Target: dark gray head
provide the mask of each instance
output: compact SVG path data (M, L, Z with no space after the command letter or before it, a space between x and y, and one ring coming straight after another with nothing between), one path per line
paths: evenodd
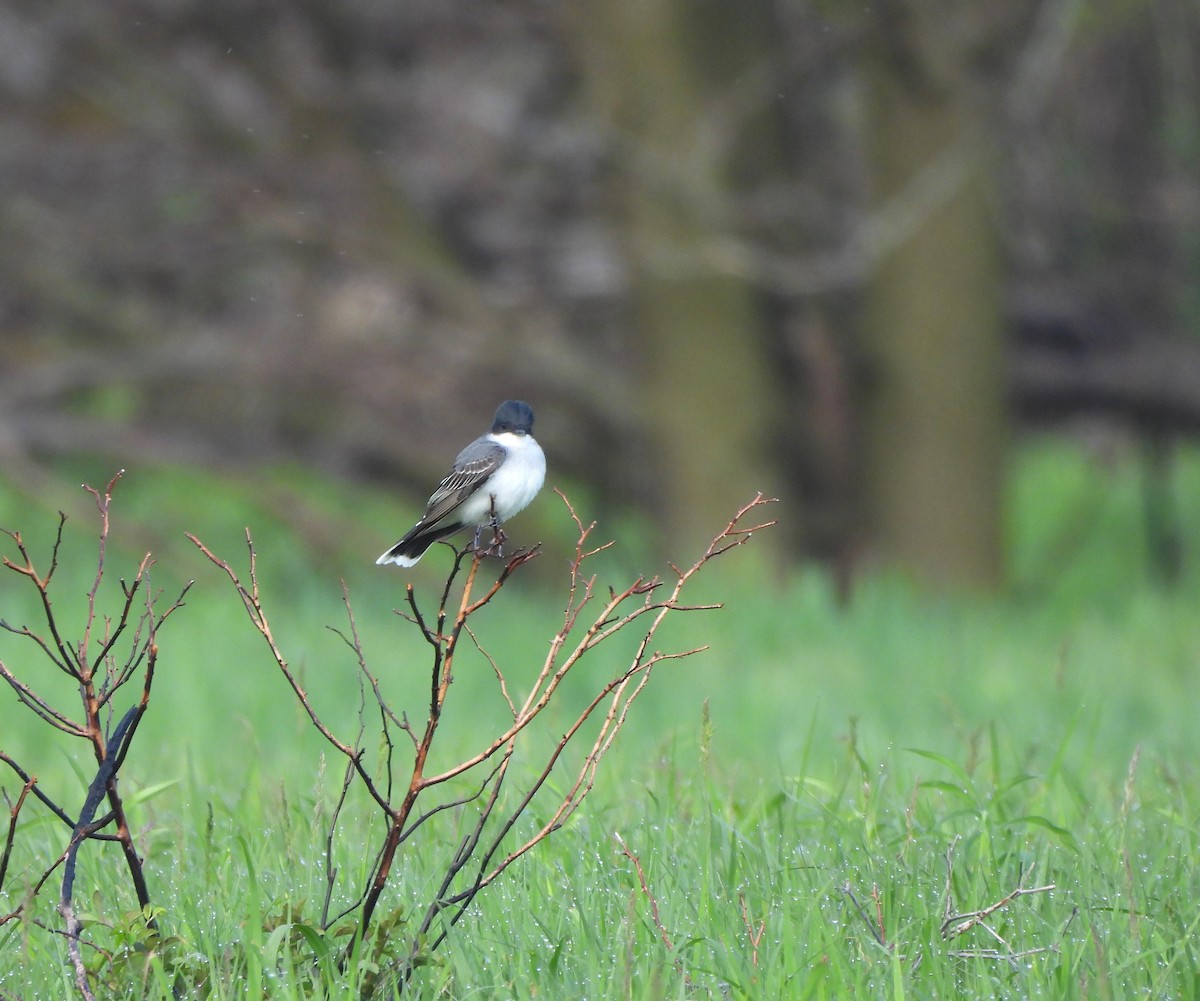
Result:
M534 418L532 410L529 405L522 401L509 400L501 404L497 410L491 430L493 434L508 432L520 434L531 434Z

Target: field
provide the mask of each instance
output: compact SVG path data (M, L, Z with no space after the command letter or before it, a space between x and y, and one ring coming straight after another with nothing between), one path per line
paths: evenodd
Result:
M665 648L711 647L695 657L659 663L577 813L482 892L436 950L421 949L406 998L1191 998L1200 995L1199 798L1200 454L1183 455L1174 484L1184 543L1185 579L1168 589L1146 570L1141 482L1136 464L1099 465L1057 445L1028 445L1014 469L1009 548L1012 584L1004 597L931 596L893 576L866 578L844 608L819 572L776 570L768 530L716 562L691 599L726 603L720 611L683 613L655 640ZM292 670L331 729L351 741L359 725L361 688L354 653L330 626L347 629L340 579L345 578L365 656L397 707L422 724L429 694L429 646L393 609L404 606L403 575L370 564L411 512L380 496L278 470L265 487L185 470L133 470L115 489L113 534L101 604L110 611L144 550L154 549L153 585L169 600L192 578L185 605L162 626L152 703L120 775L162 937L149 940L115 845L90 840L81 847L75 894L99 997L351 998L411 947L411 927L428 902L478 804L447 810L404 848L382 900L369 960L344 974L335 968L345 922L322 933L329 864L337 871L330 912L353 903L374 861L382 828L364 799L347 804L331 847L327 841L343 767L309 722L227 580L182 535L189 530L241 571L247 562L241 526L253 527L264 604ZM531 513L545 549L472 623L519 698L562 622L572 525L560 501L548 492ZM47 559L60 507L69 512L54 605L69 633L81 627L96 558L96 514L86 495L55 484L33 493L0 486L0 527L20 530L36 560ZM53 875L19 919L0 924L0 998L25 1000L76 996L57 906L61 877ZM0 707L0 746L70 813L78 810L96 765L85 748L38 724L5 687ZM472 648L457 666L436 748L438 768L464 757L504 719L492 666ZM506 795L518 795L590 691L621 670L634 649L623 635L579 669L513 764ZM0 903L0 918L22 906L34 881L65 851L71 833L36 802L22 808ZM67 708L74 690L27 640L1 635L0 661ZM638 526L599 526L596 537L618 543L598 564L602 587L623 587L638 570ZM513 845L535 832L581 762L569 753L509 835ZM0 618L37 625L36 594L16 573L0 575ZM421 607L432 608L450 556L434 551L414 578ZM64 471L63 483L106 480L105 470ZM8 771L0 776L11 807L22 784ZM365 743L377 752L378 729L368 711Z

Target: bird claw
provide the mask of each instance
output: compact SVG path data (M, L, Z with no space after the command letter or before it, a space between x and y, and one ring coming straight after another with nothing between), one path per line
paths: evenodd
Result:
M490 556L503 557L503 545L507 538L504 532L498 526L493 529L492 540L485 546L481 546L481 529L477 529L474 540L468 550L480 557L486 557Z
M470 550L479 556L490 556L503 557L503 544L506 540L506 535L501 529L495 508L495 497L492 496L489 513L490 517L488 525L492 532L492 542L485 548L481 548L481 536L484 526L480 525L476 527L474 538Z

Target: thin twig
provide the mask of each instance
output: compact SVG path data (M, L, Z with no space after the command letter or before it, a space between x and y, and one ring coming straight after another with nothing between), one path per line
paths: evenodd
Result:
M653 650L652 643L666 617L675 612L709 610L720 605L684 603L681 592L709 561L742 544L771 521L743 528L748 513L771 502L759 495L743 507L690 567L674 569L674 580L640 576L622 590L609 589L606 599L598 596L595 576L583 573L584 562L612 545L591 546L589 538L594 525L585 525L565 496L559 493L578 531L562 622L521 704L513 698L505 668L489 653L470 623L471 617L492 602L515 572L539 553L537 547L509 556L494 580L484 584L479 571L491 551L457 550L435 610L424 611L411 584L405 587L406 612L397 613L417 627L429 648L425 723L415 724L388 704L376 674L370 670L344 586L349 631L334 630L354 653L360 681L359 733L353 745L336 736L322 720L296 678L273 635L261 600L253 543L247 531L248 583L193 536L190 541L229 579L282 674L318 732L348 760L326 843L326 889L321 922L325 928L357 910L356 929L340 959L344 968L375 926L374 917L396 862L399 847L434 818L477 804L469 829L458 841L418 924L408 926L413 936L408 954L391 968L391 974L405 983L426 953L436 950L479 893L511 865L565 824L591 791L600 765L658 664L700 653L703 645L680 650ZM519 739L548 706L565 680L595 648L638 623L641 636L625 666L602 682L551 749L531 783L501 810L501 796ZM459 643L464 633L490 666L512 721L483 742L482 748L430 775L433 749L453 681ZM334 829L341 820L355 776L385 817L385 829L361 897L335 918L329 917L338 874L332 864ZM593 740L539 828L515 847L503 847L590 721L596 725ZM369 684L379 709L386 787L366 770L362 752L364 686ZM407 732L414 748L399 800L392 796L392 726ZM486 771L464 795L449 795L427 806L425 796L476 769ZM379 935L391 926L383 921Z
M30 777L25 782L15 802L10 802L5 792L5 801L10 805L10 817L3 850L0 854L0 889L3 888L16 832L19 814L30 792L36 783L36 777Z
M82 666L77 656L63 640L59 632L49 595L49 585L58 564L58 556L61 545L66 516L60 511L56 537L52 547L50 567L43 578L39 576L19 533L7 532L16 544L19 552L24 561L24 565L17 565L7 558L3 558L3 565L30 578L38 592L44 616L58 655L50 657L60 669L78 680L81 675Z
M701 651L703 647L674 653L647 654L649 642L662 619L661 614L646 631L629 668L602 688L583 710L557 743L540 774L530 785L493 838L479 865L476 877L465 889L439 903L439 911L452 904L456 907L447 918L447 926L457 922L475 896L511 865L561 827L591 790L599 763L625 722L630 708L647 683L653 666L663 660L685 657ZM585 757L573 783L561 796L559 806L536 832L489 870L490 861L513 826L548 780L561 755L593 713L606 698L610 699L608 709L592 748ZM639 579L620 595L610 591L610 600L588 632L599 636L614 619L607 613L632 595L649 593L659 586L657 581ZM691 570L679 573L674 602L646 603L642 610L681 610L688 607L678 603L678 590L709 557L701 558ZM504 754L509 755L521 727L509 731ZM528 714L531 701L546 678L544 670L522 712ZM559 669L553 685L577 659ZM717 543L719 536L709 551L725 551ZM639 680L630 692L626 688L635 677ZM434 947L446 936L444 931L433 943ZM592 649L585 639L581 650ZM578 568L576 564L572 569L576 580ZM544 703L540 699L533 708Z
M633 866L644 897L649 901L652 921L663 943L670 952L675 950L669 934L661 919L658 901L650 889L640 860L630 849L619 833L614 833L614 838L620 846L622 855L629 859Z
M1050 892L1056 889L1056 884L1048 884L1029 888L1018 886L1001 899L980 910L951 915L943 921L940 932L944 939L949 940L961 935L984 922L986 918L1020 897L1034 894Z
M877 944L886 949L888 945L882 933L880 926L870 918L854 892L852 885L847 881L841 886L841 891L851 904Z
M956 913L953 903L952 888L954 852L959 839L957 836L948 847L945 855L946 875L943 912L940 933L944 940L950 941L976 928L981 928L1004 948L1000 949L988 948L952 950L946 954L956 958L1000 959L1012 963L1028 956L1058 951L1058 940L1049 945L1016 951L987 921L989 917L1020 897L1054 891L1055 883L1032 887L1024 887L1024 882L1031 872L1032 868L1021 870L1016 888L999 900L979 910ZM1060 932L1060 939L1073 918L1074 913Z
M332 746L353 763L358 774L369 794L384 811L390 811L388 799L378 788L373 778L362 763L362 751L340 740L320 718L277 643L262 604L257 576L257 555L249 529L245 535L249 559L250 587L245 586L230 564L216 556L194 535L186 532L186 536L208 560L225 573L235 588L252 623L266 643L277 666L316 730Z
M755 927L750 917L745 893L739 893L739 899L743 924L746 930L748 940L752 948L752 966L757 969L758 965L758 950L765 931L766 919L760 919Z
M352 785L354 774L353 764L348 761L344 770L342 783L326 833L324 852L324 859L326 883L326 890L321 911L320 928L327 930L330 926L328 916L335 887L338 869L333 865L333 849L341 813L346 803Z
M0 762L4 762L15 772L22 782L32 783L32 791L36 798L44 805L69 828L74 828L75 821L60 807L49 798L36 783L36 778L31 777L20 765L4 752L0 752Z

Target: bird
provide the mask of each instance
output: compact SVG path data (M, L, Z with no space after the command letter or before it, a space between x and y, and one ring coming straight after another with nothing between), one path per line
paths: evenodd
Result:
M492 546L498 548L505 538L499 526L528 506L543 486L546 470L544 453L532 434L534 416L529 404L518 400L507 400L498 407L490 430L466 446L455 459L451 470L440 482L428 501L424 514L406 534L375 561L377 565L394 564L401 567L413 567L432 544L465 528L476 528L474 548L478 550L480 530L488 525L494 532Z

